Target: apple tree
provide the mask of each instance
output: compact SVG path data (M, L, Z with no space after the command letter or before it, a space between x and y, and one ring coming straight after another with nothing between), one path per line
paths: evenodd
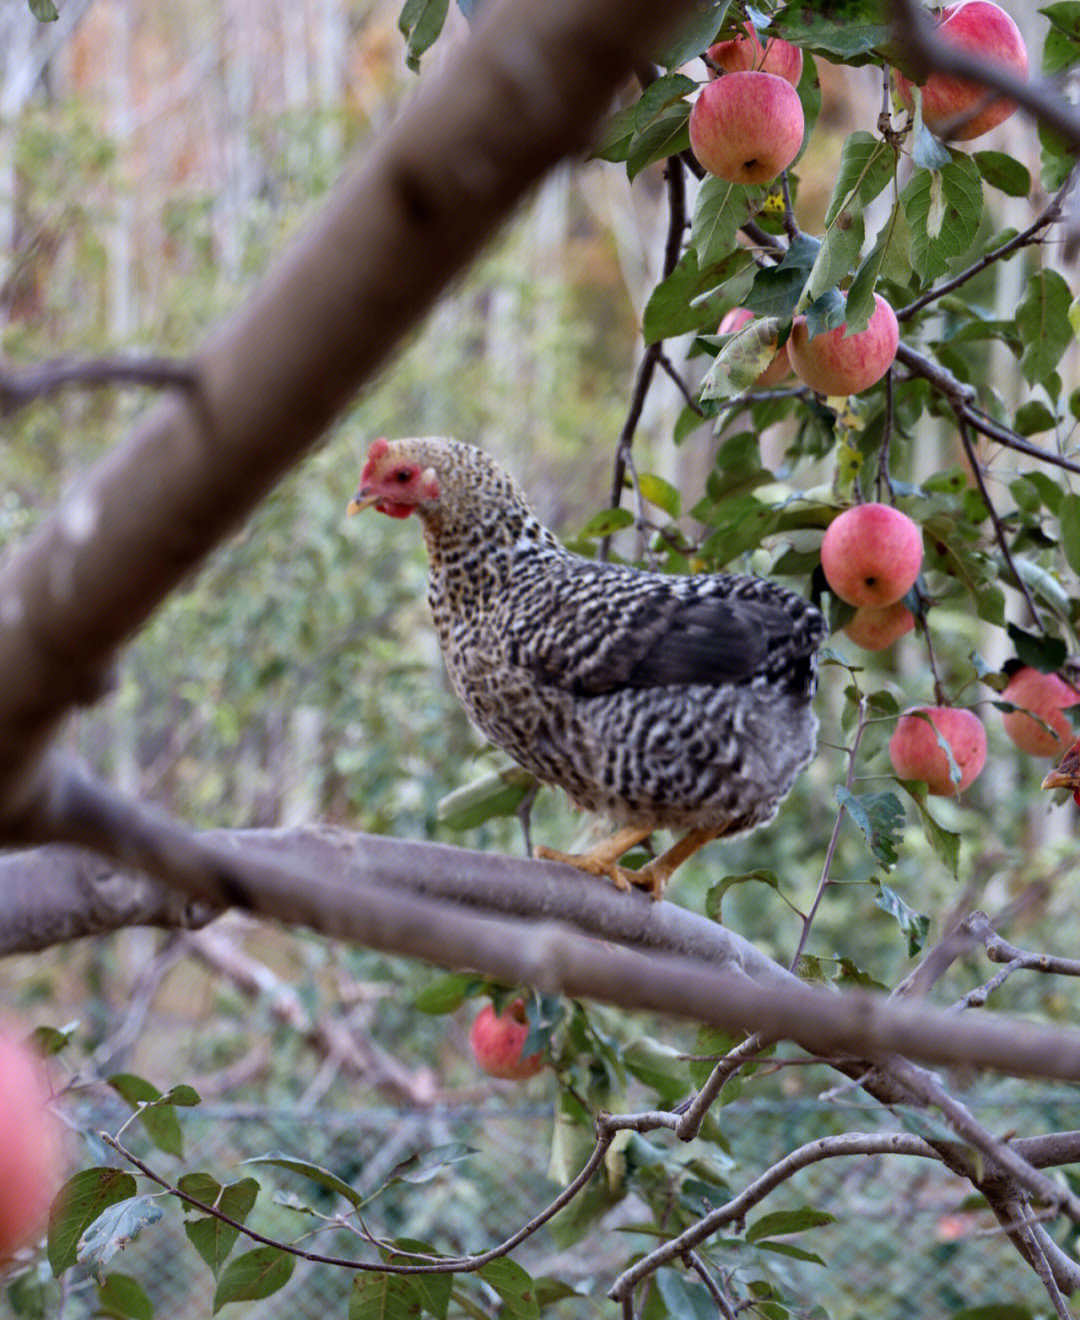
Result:
M669 5L460 0L406 0L399 26L420 90L242 307L183 363L143 363L138 376L163 388L163 400L11 556L0 575L0 798L10 854L0 875L15 950L133 923L196 927L231 907L446 969L423 975L414 1008L433 1015L479 1011L473 1042L479 1066L546 1091L555 1111L554 1190L538 1212L494 1242L458 1242L431 1225L423 1241L368 1205L395 1180L468 1186L464 1151L439 1144L374 1191L295 1152L256 1152L245 1174L162 1166L179 1155L178 1114L200 1101L185 1079L103 1078L133 1114L68 1181L52 1207L46 1268L21 1255L7 1297L17 1314L34 1314L30 1284L89 1267L102 1314L151 1315L151 1285L115 1268L118 1248L176 1215L219 1307L271 1298L303 1268L348 1279L349 1316L578 1314L617 1307L624 1317L849 1314L842 1285L814 1282L829 1211L789 1195L792 1178L815 1163L888 1153L947 1170L1041 1292L1040 1314L1066 1315L1080 1282L1075 1131L1001 1137L961 1088L968 1070L1076 1081L1080 1057L1068 987L1080 966L1066 940L1073 804L1055 805L1040 788L1069 788L1080 562L1076 277L1071 269L1079 116L1064 92L1080 56L1080 4L1062 0L1033 15L974 0L931 14L909 0L700 0ZM583 152L625 187L662 189L666 211L621 433L611 438L611 500L571 536L576 549L676 572L745 569L790 580L823 605L832 633L822 658L820 753L775 826L700 859L670 904L612 892L550 863L331 829L200 832L84 771L53 748L64 714L100 695L115 651L299 458L550 166ZM757 1174L728 1117L737 1095L784 1096L803 1086L858 1091L877 1111L871 1132L836 1123ZM484 825L509 845L536 786L500 766L444 812L459 838ZM569 1247L587 1233L617 1242L618 1263L575 1288L555 1272L531 1278L521 1255L542 1233ZM305 1238L314 1207L297 1199L271 1212L259 1181L281 1168L333 1199L318 1250ZM106 858L125 900L93 908L84 852ZM133 370L116 363L80 371L55 363L33 386L40 391ZM1026 893L1046 914L1033 949L1010 940ZM839 139L830 123L838 88L864 116ZM40 1032L61 1080L70 1032ZM152 1149L140 1154L125 1130L137 1122Z

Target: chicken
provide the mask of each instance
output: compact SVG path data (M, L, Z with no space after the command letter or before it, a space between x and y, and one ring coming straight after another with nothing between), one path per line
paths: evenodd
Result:
M1045 776L1040 787L1045 790L1064 788L1072 789L1074 801L1080 806L1080 738L1065 753L1059 765Z
M826 627L819 611L798 594L756 577L721 574L672 576L591 560L570 552L541 524L514 479L481 450L447 438L373 441L349 512L372 507L394 518L419 515L429 556L429 601L450 681L469 715L486 737L547 784L561 786L578 806L606 815L617 828L613 836L586 854L572 856L541 847L536 853L612 879L621 888L638 884L659 898L673 870L712 838L739 833L771 819L815 748L817 722L810 705L816 682L816 652ZM686 832L673 847L635 872L618 865L621 855L661 827Z

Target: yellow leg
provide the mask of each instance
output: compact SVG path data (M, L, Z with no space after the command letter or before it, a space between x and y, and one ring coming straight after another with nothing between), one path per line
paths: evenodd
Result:
M646 827L626 826L584 854L569 854L540 845L533 851L537 858L562 862L593 875L607 875L620 890L628 890L631 884L636 882L637 873L617 865L619 858L632 847L646 839L652 831Z
M681 864L717 836L717 830L696 829L690 831L665 852L652 860L635 873L627 873L635 885L648 888L654 901L661 899L668 879Z
M620 890L626 891L632 886L647 889L654 900L661 899L668 879L680 865L718 835L718 831L707 829L691 830L666 851L636 871L618 865L618 859L628 850L648 837L652 830L642 827L626 826L585 854L568 854L542 846L535 848L536 857L565 863L594 875L607 875Z

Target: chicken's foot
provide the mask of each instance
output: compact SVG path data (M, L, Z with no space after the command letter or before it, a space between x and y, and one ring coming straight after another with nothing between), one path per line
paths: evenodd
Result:
M621 891L628 891L631 886L648 890L654 900L661 899L669 878L682 863L717 836L717 830L705 829L691 830L666 851L636 871L619 865L618 860L625 852L648 837L652 830L642 827L626 826L585 854L568 854L542 846L536 847L535 856L565 863L594 875L606 875Z

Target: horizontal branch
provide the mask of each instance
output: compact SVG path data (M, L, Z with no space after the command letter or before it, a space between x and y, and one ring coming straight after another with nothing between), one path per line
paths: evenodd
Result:
M542 991L692 1019L728 1032L756 1032L765 1040L789 1039L813 1054L874 1060L894 1053L932 1063L992 1069L1008 1074L1080 1080L1080 1030L1013 1021L1004 1015L959 1017L921 1004L891 1003L866 992L839 993L800 982L778 968L765 984L748 977L736 961L716 967L685 956L633 950L584 934L548 916L527 920L480 915L428 894L404 893L388 869L371 884L344 884L340 878L302 865L272 848L237 850L198 834L159 810L125 798L65 766L53 764L42 796L27 804L22 822L29 842L51 837L97 849L122 865L150 872L200 902L220 907L233 906L351 940L379 951L417 957L444 967L476 970L507 983L532 985ZM534 868L538 880L582 880L571 867L517 859L516 866Z
M114 357L79 360L62 359L19 367L8 364L0 366L0 416L8 417L34 401L73 385L99 387L124 385L157 388L195 389L197 378L194 368L188 363L159 358Z

